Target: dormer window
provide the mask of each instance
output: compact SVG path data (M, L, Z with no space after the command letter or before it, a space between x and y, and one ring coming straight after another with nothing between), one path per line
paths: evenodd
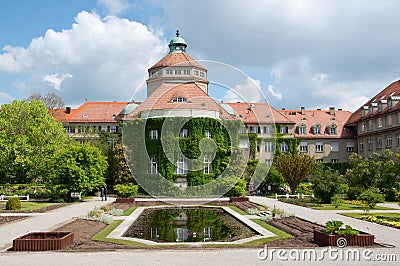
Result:
M84 118L88 118L88 114L83 114L82 117Z
M187 99L183 97L177 97L173 99L172 98L171 103L186 102L187 102Z
M337 128L336 124L331 124L327 126L328 130L330 135L336 135L337 133Z
M305 124L301 124L298 126L298 130L299 134L306 134L306 125Z
M313 126L313 131L315 135L317 135L321 134L321 125L317 124Z

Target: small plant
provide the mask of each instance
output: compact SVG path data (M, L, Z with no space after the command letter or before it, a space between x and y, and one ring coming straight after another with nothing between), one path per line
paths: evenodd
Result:
M272 217L278 219L283 218L281 217L285 217L285 212L283 210L279 209L278 209L274 206L273 210L272 211Z
M337 195L333 196L331 199L331 203L335 206L333 207L338 208L342 203L343 205L343 199L342 199Z
M117 194L119 197L128 198L134 197L138 195L138 190L139 186L131 183L127 184L118 184L114 186L115 191L116 189Z
M355 230L350 226L349 225L345 225L345 228L342 228L344 222L336 220L326 221L326 228L325 232L326 234L335 235L358 235L359 233L359 231Z
M20 199L16 197L12 197L14 198L9 198L6 204L6 210L20 210L22 206L21 203Z
M260 210L259 212L259 209L255 208L250 208L245 211L250 215L255 215L259 214Z

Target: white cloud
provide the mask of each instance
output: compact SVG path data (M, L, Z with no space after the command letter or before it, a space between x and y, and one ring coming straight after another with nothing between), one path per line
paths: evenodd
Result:
M114 15L118 15L124 11L128 9L133 5L126 0L98 0L98 3L104 6L109 12L109 14Z
M0 71L18 73L20 76L14 85L21 93L27 96L34 91L44 92L49 90L49 85L56 90L62 88L60 94L68 104L80 103L86 98L91 101L102 100L129 100L133 92L147 77L147 69L164 55L167 49L167 43L160 34L153 31L140 23L112 16L102 19L96 14L83 11L76 16L75 21L71 28L59 32L49 29L45 35L33 39L27 48L8 46L4 48L4 52L0 56ZM138 98L144 97L144 92L140 91Z
M47 75L43 77L43 80L48 83L55 89L59 91L60 89L61 91L61 85L63 81L67 78L72 78L72 75L68 73L65 73L61 74L57 74Z
M10 103L13 99L14 98L10 95L6 93L0 92L0 105L6 103Z
M249 77L247 77L243 84L239 84L233 87L231 90L227 91L223 99L227 102L238 102L236 101L253 103L256 102L262 102L264 101L264 97L262 93L259 80L255 80Z
M272 95L272 96L279 100L282 100L282 94L279 92L274 90L273 86L271 85L268 86L268 90Z

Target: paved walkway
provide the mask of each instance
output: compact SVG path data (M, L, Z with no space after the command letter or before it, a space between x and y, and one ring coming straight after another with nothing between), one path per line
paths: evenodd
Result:
M5 224L0 227L0 251L4 251L12 246L12 240L29 232L50 231L70 221L75 217L78 217L87 214L88 212L96 207L100 207L110 203L115 200L111 198L106 201L102 201L98 196L80 203L73 204L44 213L30 214L28 215L33 216L26 219ZM25 216L27 215L21 212L20 216Z
M385 244L394 245L400 248L400 230L398 229L385 226L345 216L338 214L340 212L349 212L345 211L336 210L332 211L316 210L282 202L277 200L263 197L259 197L251 196L250 201L272 208L275 206L277 208L282 209L287 213L294 214L298 217L307 220L323 225L330 220L340 220L356 229L364 232L368 232L375 235L376 242ZM388 210L386 211L382 210L376 212L394 212ZM363 212L358 210L350 212Z

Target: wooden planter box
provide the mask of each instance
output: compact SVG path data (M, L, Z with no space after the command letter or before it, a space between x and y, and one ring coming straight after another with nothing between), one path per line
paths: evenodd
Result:
M320 231L314 230L314 241L325 246L337 246L341 247L348 246L358 246L362 247L367 246L373 246L374 244L374 235L369 234L365 233L361 233L358 235L332 235L324 234L326 233ZM342 239L338 241L341 237ZM345 241L343 239L344 237Z
M230 197L230 202L244 202L249 201L249 198L245 197Z
M116 198L116 201L114 202L119 203L133 203L135 202L135 198Z
M33 232L35 233L30 233L13 240L13 251L39 251L58 250L65 249L73 243L74 235L72 232Z

